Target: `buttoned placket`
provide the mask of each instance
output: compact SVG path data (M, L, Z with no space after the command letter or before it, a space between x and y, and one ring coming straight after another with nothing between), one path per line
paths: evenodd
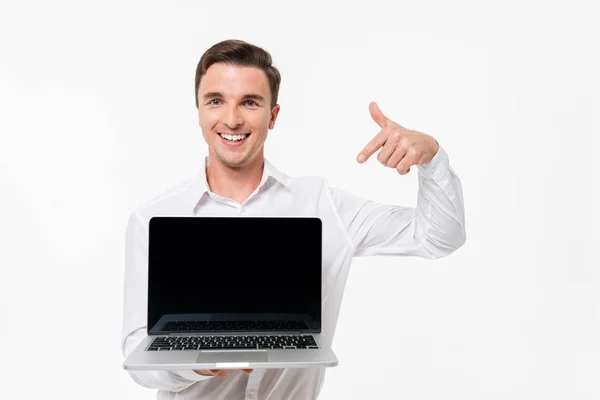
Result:
M237 209L237 213L243 216L248 214L248 209L247 211L248 206L244 203L245 204L241 204L233 200L226 198L224 198L213 193L209 193L209 196L214 200L218 202L234 208Z
M249 374L249 378L246 386L245 395L245 400L258 400L259 390L260 383L265 373L265 369L255 369ZM248 208L247 202L257 195L263 188L264 181L259 186L249 197L245 202L241 204L231 199L220 196L209 190L208 195L214 200L220 203L225 204L238 209L240 215L248 215L247 207Z
M228 205L237 209L240 216L241 215L248 215L248 207L247 203L260 193L260 191L264 189L264 184L267 182L262 182L256 189L248 198L244 203L239 203L236 201L219 195L209 190L207 192L210 198L220 203Z

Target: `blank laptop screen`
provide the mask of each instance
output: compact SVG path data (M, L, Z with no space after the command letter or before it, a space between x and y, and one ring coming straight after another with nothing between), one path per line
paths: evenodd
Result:
M321 331L322 221L315 217L164 217L150 218L148 286L148 325L150 333L208 330L290 330Z

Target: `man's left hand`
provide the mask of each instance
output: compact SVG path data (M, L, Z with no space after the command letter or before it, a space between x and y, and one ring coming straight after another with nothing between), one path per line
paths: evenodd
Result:
M407 129L387 118L381 111L375 102L370 102L369 109L372 117L377 124L381 127L381 131L369 142L357 157L358 163L363 163L374 153L381 148L377 157L378 161L387 167L394 168L403 176L409 172L412 165L420 165L428 163L439 150L439 144L432 136L419 132Z

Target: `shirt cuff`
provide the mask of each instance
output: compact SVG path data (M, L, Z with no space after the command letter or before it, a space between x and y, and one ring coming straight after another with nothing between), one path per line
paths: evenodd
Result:
M437 152L431 160L427 163L418 166L418 170L420 174L424 177L431 178L435 178L440 172L449 169L449 161L448 156L445 150L442 146L438 144L439 147Z
M174 370L173 372L178 375L185 379L196 382L212 378L212 376L209 376L201 375L197 373L192 370Z

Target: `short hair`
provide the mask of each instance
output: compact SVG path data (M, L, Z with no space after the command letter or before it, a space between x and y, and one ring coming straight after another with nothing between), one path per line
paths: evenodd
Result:
M280 72L272 64L272 57L267 51L257 46L241 40L232 40L220 41L204 52L197 66L195 76L195 99L197 109L198 107L198 92L201 80L211 65L221 62L241 66L249 66L256 67L264 71L268 79L271 95L271 109L277 104L278 93L281 80Z

